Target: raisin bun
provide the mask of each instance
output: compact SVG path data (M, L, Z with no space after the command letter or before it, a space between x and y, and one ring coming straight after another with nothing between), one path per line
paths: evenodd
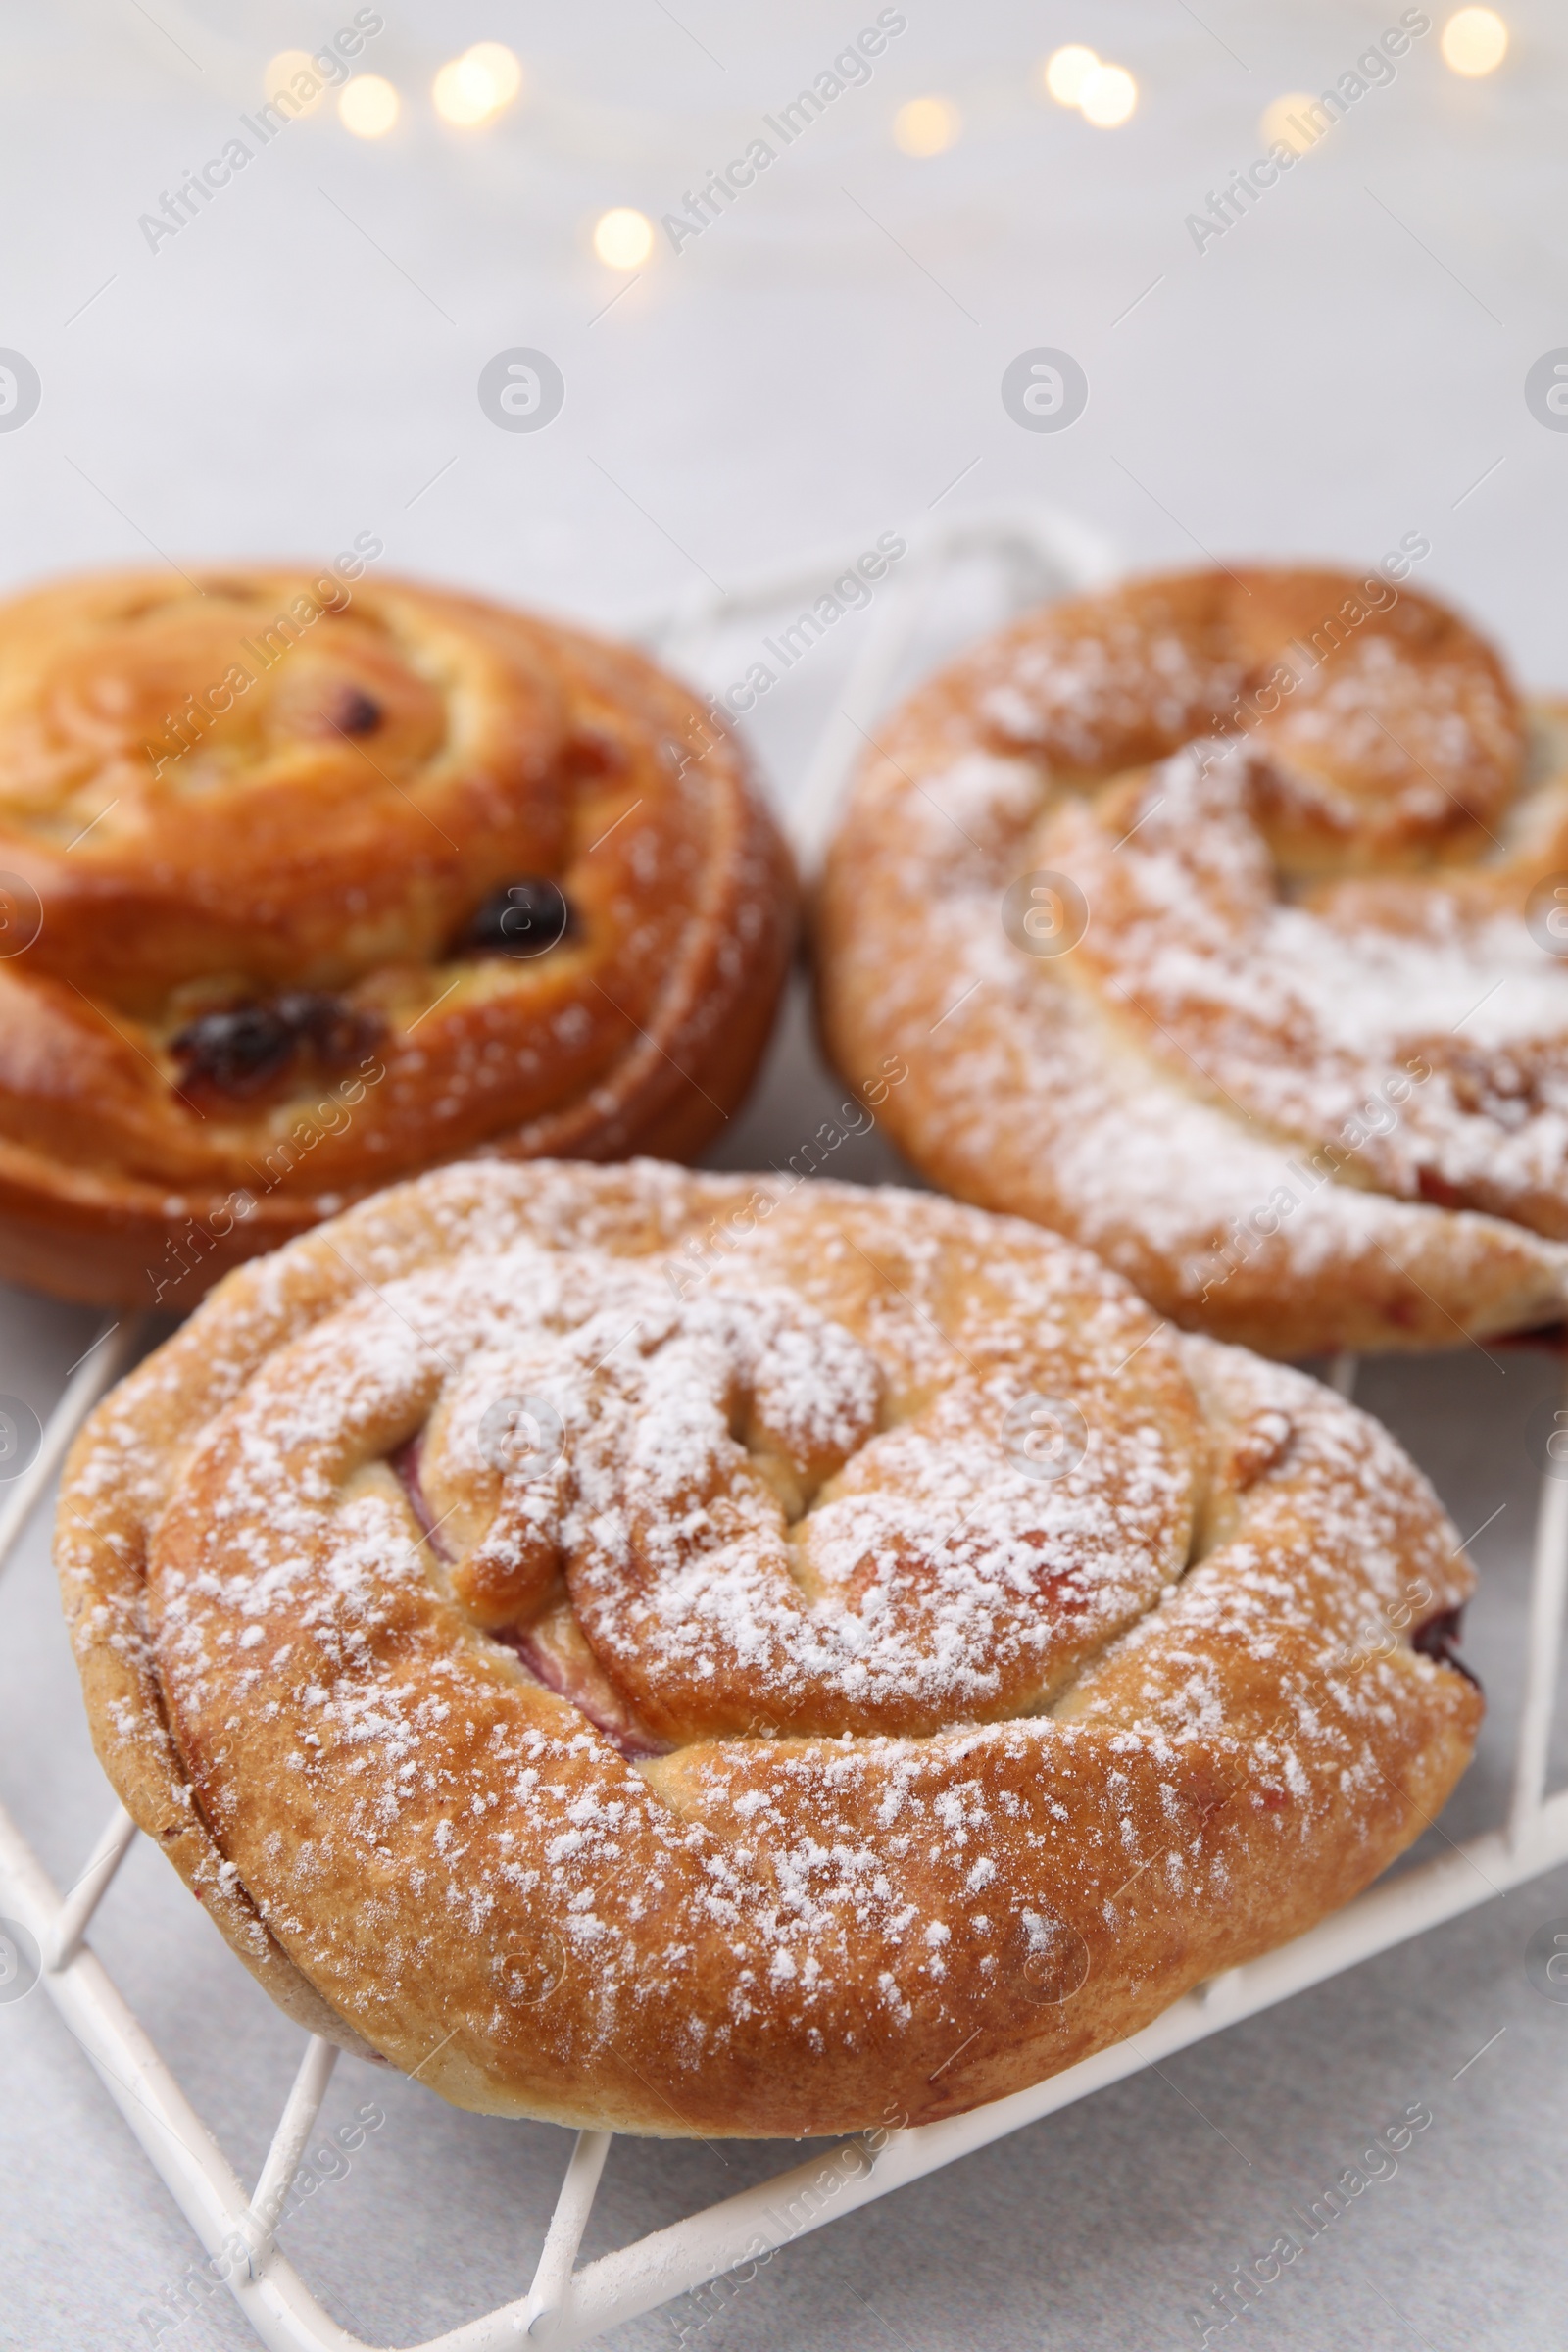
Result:
M741 1099L767 1036L791 948L795 893L789 857L739 752L689 692L635 652L540 618L403 580L230 567L198 575L107 573L64 581L0 608L0 1274L84 1301L183 1305L236 1260L271 1247L384 1183L463 1153L613 1157L637 1148L679 1158L699 1151Z

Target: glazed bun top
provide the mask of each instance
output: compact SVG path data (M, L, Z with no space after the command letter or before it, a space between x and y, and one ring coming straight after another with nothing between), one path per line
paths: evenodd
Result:
M509 613L426 591L278 571L199 579L117 575L58 585L0 611L0 817L7 849L47 903L48 918L29 960L138 1012L154 1012L172 992L217 985L343 987L383 965L437 961L478 898L518 872L548 874L564 863L575 811L560 778L625 768L609 737L578 736L549 633Z
M54 1185L149 1187L200 1216L241 1187L254 1200L258 1248L387 1178L476 1148L611 1154L638 1145L680 1154L701 1145L737 1098L766 1030L787 956L793 909L788 858L733 745L691 695L635 652L485 602L375 576L346 558L343 568L106 574L65 581L0 608L0 885L9 956L0 961L0 1145L48 1160ZM278 1173L275 1149L342 1083L357 1088L350 1119L318 1121L308 1160Z

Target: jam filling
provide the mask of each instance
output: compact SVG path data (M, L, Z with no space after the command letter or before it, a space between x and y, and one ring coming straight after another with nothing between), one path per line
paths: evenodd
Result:
M1435 1615L1413 1629L1410 1637L1412 1645L1419 1653L1455 1670L1479 1690L1481 1686L1478 1678L1457 1653L1457 1645L1461 1638L1463 1609L1461 1605Z
M670 1747L634 1722L594 1657L565 1602L545 1610L533 1625L487 1629L487 1636L512 1653L534 1682L569 1702L628 1759L666 1754ZM437 1558L449 1565L455 1555L430 1508L420 1475L424 1436L421 1431L388 1458L426 1543Z
M424 1440L422 1430L410 1439L389 1457L389 1465L399 1480L422 1535L432 1550L444 1562L450 1562L453 1556L450 1547L441 1537L422 1486L420 1471Z
M489 1637L513 1652L534 1680L570 1703L629 1760L670 1753L670 1746L631 1721L618 1707L617 1696L601 1674L584 1674L578 1661L568 1652L557 1652L528 1627L494 1628Z

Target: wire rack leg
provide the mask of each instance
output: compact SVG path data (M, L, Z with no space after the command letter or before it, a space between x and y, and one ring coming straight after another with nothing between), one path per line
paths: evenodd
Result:
M579 2132L551 2221L528 2298L525 2321L526 2335L537 2340L547 2340L558 2331L568 2311L576 2254L593 2206L612 2135L610 2132L586 2130Z
M57 1970L67 1965L74 1956L98 1906L138 1833L137 1826L123 1806L117 1804L78 1880L64 1897L58 1916L49 1965Z
M335 2045L313 2034L309 2040L251 2201L250 2218L257 2228L250 2265L251 2275L258 2277L270 2258L282 2206L320 2108L339 2054Z
M134 1315L107 1325L73 1371L63 1395L44 1427L38 1455L13 1486L0 1513L0 1570L4 1567L32 1513L50 1484L78 1428L100 1396L111 1386L140 1343L144 1318Z

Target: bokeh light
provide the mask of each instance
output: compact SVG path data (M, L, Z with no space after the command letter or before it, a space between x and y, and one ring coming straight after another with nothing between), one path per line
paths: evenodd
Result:
M1133 114L1137 101L1137 84L1131 74L1117 66L1100 63L1085 78L1079 91L1078 106L1085 119L1097 127L1115 127L1126 122Z
M609 210L599 217L593 231L593 248L598 259L611 268L622 270L636 270L647 260L653 248L653 226L647 216L635 208L617 207Z
M1063 106L1076 107L1079 103L1083 85L1088 76L1099 69L1101 61L1094 49L1078 44L1070 44L1057 49L1047 61L1044 70L1045 85L1051 97Z
M960 119L956 108L941 96L925 96L908 101L898 110L892 126L895 144L906 154L918 157L934 156L952 146L959 134Z
M1281 144L1298 154L1306 152L1314 142L1308 111L1318 102L1309 93L1290 92L1274 100L1266 109L1260 121L1259 129L1264 142L1270 146Z
M492 120L517 96L522 80L522 69L515 55L502 43L482 42L441 67L434 78L431 92L436 111L445 122L462 126L477 125Z
M284 93L292 106L302 114L310 114L318 108L326 94L326 85L316 70L309 54L300 50L284 50L270 59L265 70L263 88L265 97L269 102L279 92ZM290 86L295 75L303 71L311 73L319 85L313 97L301 100Z
M1509 37L1506 24L1496 12L1484 6L1471 6L1460 9L1445 25L1441 43L1444 60L1452 71L1466 77L1481 77L1494 71L1506 54Z
M493 103L497 108L510 104L520 93L523 77L522 67L514 53L502 42L485 41L472 45L466 54L466 61L472 74L488 79L493 93Z
M397 89L381 75L365 74L353 77L343 86L338 102L339 118L345 128L358 137L372 139L385 135L396 123L402 108Z

